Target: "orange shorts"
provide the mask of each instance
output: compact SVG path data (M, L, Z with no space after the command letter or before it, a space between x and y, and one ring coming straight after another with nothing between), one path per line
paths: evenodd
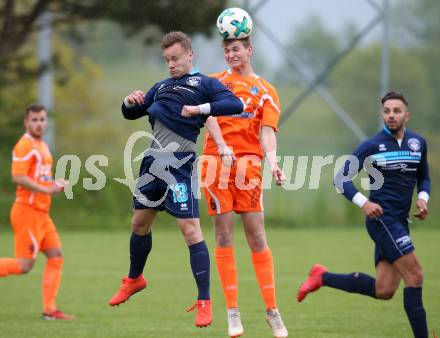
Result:
M14 232L15 244L15 257L20 258L35 259L39 251L43 251L54 248L61 248L61 242L58 233L49 213L37 210L27 205L16 203L13 204L10 215L11 224Z
M238 157L233 166L229 168L222 165L220 157L212 155L203 155L201 169L201 185L208 207L208 213L211 215L222 214L227 212L234 211L238 213L243 212L258 212L263 211L263 195L262 190L261 159L255 155L246 155Z

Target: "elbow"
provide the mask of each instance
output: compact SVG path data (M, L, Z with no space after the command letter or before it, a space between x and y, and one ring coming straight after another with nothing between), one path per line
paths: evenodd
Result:
M244 106L242 102L238 99L236 99L235 105L234 107L236 111L236 113L242 113L244 109Z
M121 111L124 118L128 120L134 120L135 118L132 109L126 107L124 103L123 103L121 107Z
M14 184L20 184L21 182L21 176L16 175L12 175L12 178L11 179Z
M123 117L128 120L134 120L135 118L131 115L123 112Z
M122 110L122 114L124 118L128 120L133 120L137 118L131 113L130 112L127 108L124 107Z
M230 102L230 106L228 110L228 115L241 114L244 110L244 106L241 100L234 96L232 101Z

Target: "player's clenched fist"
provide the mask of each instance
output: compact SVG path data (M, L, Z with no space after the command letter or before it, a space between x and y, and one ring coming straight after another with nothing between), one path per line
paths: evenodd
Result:
M144 102L144 92L139 90L136 90L129 94L126 99L127 99L127 103L128 103L131 105L136 105L134 104L142 105Z
M198 106L194 106L184 105L182 108L182 110L181 115L184 117L189 117L196 116L200 114L201 114L200 107Z

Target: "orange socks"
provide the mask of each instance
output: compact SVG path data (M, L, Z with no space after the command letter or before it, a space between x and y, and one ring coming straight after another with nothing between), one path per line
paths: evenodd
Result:
M277 308L275 293L275 285L274 270L273 259L271 250L268 248L260 252L252 252L252 259L261 294L267 309L268 308Z
M238 307L238 289L237 272L233 247L217 247L215 253L216 263L219 276L222 286L224 295L226 302L227 308L234 308Z
M0 258L0 277L5 277L9 275L14 274L16 275L21 274L21 265L19 259L13 258Z
M57 257L55 258L49 258L46 263L45 269L42 277L43 283L42 287L43 303L43 313L50 313L57 310L56 305L56 299L61 280L61 271L63 263L63 257Z
M231 247L217 247L215 253L217 268L226 301L227 308L233 308L238 307L238 290L237 271L235 262L234 249ZM261 294L267 309L268 308L276 308L275 284L273 260L271 250L268 248L260 252L252 252L252 259Z
M64 258L60 257L48 259L46 265L43 275L43 285L42 289L43 297L43 311L46 313L50 313L56 310L56 305L55 301L57 296L60 283L61 279L61 271L63 263L63 259ZM5 277L12 274L21 274L21 265L18 259L12 258L0 258L0 277Z

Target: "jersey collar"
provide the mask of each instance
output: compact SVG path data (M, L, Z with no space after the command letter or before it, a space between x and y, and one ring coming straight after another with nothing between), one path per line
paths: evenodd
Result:
M197 67L193 67L190 72L189 75L194 75L201 72L199 70Z
M171 77L168 79L171 79L175 81L181 80L182 79L188 76L193 76L191 75L199 74L200 72L198 68L192 68L190 72L183 75L180 78L176 79Z
M385 125L384 124L383 130L385 133L391 136L392 136L392 134L388 127Z
M259 79L260 77L260 76L256 74L249 76L242 76L246 78L250 78ZM232 72L232 69L229 68L228 70L227 68L227 73L230 74L228 75L237 74ZM241 76L240 74L239 76Z
M392 133L386 125L384 125L383 130L383 132L391 137L395 138ZM402 141L405 137L406 133L406 128L404 129L404 133L402 139Z

